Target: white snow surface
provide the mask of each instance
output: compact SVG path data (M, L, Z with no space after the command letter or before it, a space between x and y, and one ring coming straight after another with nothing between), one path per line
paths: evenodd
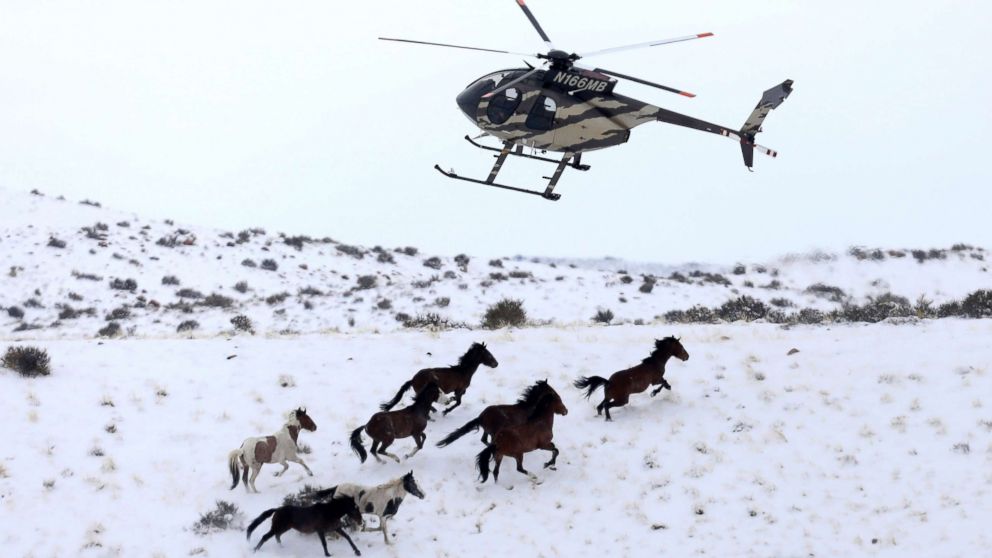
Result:
M408 498L390 526L396 542L386 548L379 533L354 534L364 556L675 556L953 556L982 554L991 544L987 526L992 509L992 380L989 345L992 321L947 319L914 324L783 328L769 324L684 326L677 331L646 327L551 327L495 332L400 333L193 340L51 340L39 342L53 357L52 376L26 380L7 370L0 374L4 442L0 455L0 541L7 556L253 556L242 529L196 536L190 526L219 499L237 503L245 523L307 484L380 483L413 469L427 499ZM474 340L487 342L500 367L479 369L460 409L429 424L426 449L402 464L359 463L346 440L417 368L452 363ZM498 484L478 484L473 457L483 448L474 433L441 450L432 444L490 404L513 401L530 382L546 377L560 393L570 412L555 421L555 441L561 451L556 472L540 468L548 453L528 453L524 464L544 482L536 486L506 461ZM679 333L691 359L669 362L667 376L674 388L656 398L638 394L607 423L595 414L594 405L568 384L580 375L605 374L636 363L649 352L655 337ZM286 411L305 404L319 429L301 434L314 479L293 463L285 476L272 477L277 465L263 467L257 495L230 489L225 457L246 437L276 432ZM288 533L281 548L271 540L257 556L320 556L317 537ZM328 541L334 556L352 555L343 540ZM407 438L393 445L400 454L414 446Z
M611 259L561 260L515 256L493 260L472 258L463 266L453 255L408 254L391 247L379 249L345 245L331 239L312 239L297 250L284 241L301 233L247 232L241 242L238 233L148 220L107 209L54 198L0 190L0 339L91 338L106 324L109 313L126 305L131 316L118 321L126 335L143 338L210 337L231 332L230 318L241 313L251 318L258 334L391 331L403 328L396 316L401 313L414 317L433 313L452 322L478 327L486 308L503 298L521 299L531 321L561 325L587 324L601 308L613 311L615 323L656 322L667 312L699 304L711 307L745 294L766 302L776 299L794 304L786 310L810 307L828 311L840 305L806 291L816 283L839 287L853 303L888 292L914 300L922 295L939 305L992 285L984 248L964 245L939 251L943 259L915 260L910 250L879 250L885 259L859 259L849 254L818 253L786 256L774 261L743 264L744 273L734 273L735 264L649 264ZM203 306L202 299L179 297L181 289L231 298L229 308ZM134 279L138 286L133 292L109 289L111 280ZM90 315L60 319L66 306L77 311L93 309ZM177 334L178 324L195 319L200 328ZM25 312L24 319L11 318L3 310L14 305ZM657 279L650 293L640 291L646 276ZM358 278L375 277L374 287L360 289ZM174 237L180 242L176 247L161 246L157 241ZM709 281L699 273L719 274L726 284ZM259 267L268 258L279 267L271 272ZM180 280L178 285L162 284L167 275ZM65 243L65 248L48 246L52 238ZM241 280L247 283L246 293L234 289ZM435 267L424 266L431 256L437 258ZM186 301L185 311L174 305ZM241 265L250 259L257 267Z
M408 498L389 527L396 544L386 548L379 532L353 535L364 556L961 556L987 553L992 481L992 320L951 319L787 327L763 323L676 325L657 319L669 310L718 305L741 294L829 311L839 304L806 292L816 282L838 287L854 302L887 292L942 303L990 286L986 250L962 245L919 263L908 250L882 250L882 257L813 253L754 263L684 265L514 257L486 260L438 256L439 269L424 266L431 254L372 249L316 239L296 250L281 233L226 231L156 221L66 200L0 190L0 348L24 343L46 349L52 360L51 376L27 379L1 368L0 541L3 556L248 556L267 523L247 543L242 528L197 535L191 526L222 499L241 509L240 526L308 484L325 487L345 482L374 485L413 470L428 498ZM501 365L479 370L460 408L428 425L428 447L402 464L359 463L346 437L420 368L452 364L475 341L486 342ZM559 391L570 412L555 421L555 442L561 451L556 472L541 469L547 452L528 453L524 464L543 481L535 485L505 460L499 483L479 485L473 459L482 447L475 432L442 450L432 444L491 404L514 402L525 387L545 377ZM305 404L319 429L300 434L314 479L293 463L282 478L267 464L257 482L261 495L231 490L225 458L247 437L276 433L287 411ZM637 395L607 423L594 413L602 391L587 400L570 383L582 375L606 375L640 362L658 337L678 334L692 358L667 365L672 391ZM485 308L504 297L523 299L532 327L492 332L477 328ZM281 547L271 540L257 556L320 556L317 537L288 533ZM432 312L475 329L406 331L395 317L400 312L415 316ZM175 306L181 288L231 297L231 307ZM123 339L96 338L112 310L127 306ZM253 319L257 335L233 334L230 319L240 313ZM592 324L590 317L604 307L617 314L612 326ZM276 272L241 265L244 259L276 261ZM136 291L111 290L112 279L134 279ZM328 541L334 556L353 555L343 540ZM359 276L375 276L375 287L357 290ZM639 291L646 275L658 278L650 294ZM178 323L194 319L200 328L178 334ZM60 319L67 306L92 315ZM398 455L413 449L411 438L394 444ZM702 273L720 274L730 285L709 282ZM181 243L169 248L156 242L174 235ZM176 275L181 285L162 284L165 275ZM10 316L9 307L23 309L24 318ZM241 280L250 286L243 294L233 288Z

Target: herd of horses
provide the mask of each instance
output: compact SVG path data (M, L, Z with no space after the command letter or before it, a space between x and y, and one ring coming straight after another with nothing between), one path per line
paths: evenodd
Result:
M422 369L401 385L399 392L348 437L350 445L363 464L370 453L381 464L383 455L400 463L400 458L386 450L397 440L412 437L416 447L404 457L409 459L424 447L427 426L442 394L453 400L440 414L446 415L460 405L476 371L483 365L496 369L498 362L484 343L474 343L454 366ZM526 388L515 403L488 406L479 415L453 431L435 444L442 449L469 433L481 429L484 448L476 457L475 463L481 483L487 481L491 471L494 482L498 480L501 463L504 457L514 458L517 471L536 482L538 478L523 467L524 454L540 449L551 452L551 457L543 467L554 470L559 451L553 442L554 417L567 415L568 411L560 396L546 380L540 380ZM292 528L304 533L317 533L327 557L326 534L333 532L344 537L358 556L359 551L343 529L346 522L366 529L361 514L376 515L386 543L390 543L385 520L395 515L405 494L425 498L411 473L377 487L343 484L318 492L316 498L333 498L308 506L285 506L266 510L249 525L248 536L267 518L272 517L271 527L255 548L274 536L278 542L282 534ZM598 376L580 377L572 385L584 391L587 399L600 387L604 387L604 398L597 406L597 415L605 414L605 420L613 421L609 409L626 405L632 394L641 393L653 385L652 397L671 386L664 376L666 363L673 357L685 362L690 357L677 337L668 337L655 341L653 350L641 363L605 378ZM317 426L302 407L287 414L287 423L274 435L246 439L240 448L229 453L228 462L233 490L241 479L247 491L256 491L255 480L263 463L277 463L284 466L277 476L285 472L290 461L300 464L312 476L311 470L297 454L297 440L301 430L316 431ZM411 388L414 395L412 403L401 409L393 410ZM362 432L372 440L370 449L366 452L362 439Z

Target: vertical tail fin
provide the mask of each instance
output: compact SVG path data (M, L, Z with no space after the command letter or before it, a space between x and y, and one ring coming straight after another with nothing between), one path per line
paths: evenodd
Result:
M781 105L792 92L793 80L786 80L780 84L765 91L758 103L743 125L739 132L742 154L745 164L750 170L753 166L753 154L756 147L763 153L775 157L777 152L755 144L756 134L762 131L761 127L765 119L771 111Z

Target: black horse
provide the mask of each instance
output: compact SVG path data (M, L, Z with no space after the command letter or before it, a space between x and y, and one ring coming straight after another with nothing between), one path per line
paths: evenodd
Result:
M437 447L444 447L470 432L483 428L482 442L487 445L491 437L504 428L525 423L543 395L551 393L558 395L546 380L541 380L530 386L523 392L515 404L507 405L494 405L487 407L474 419L452 432L446 437L437 443Z
M326 532L335 532L349 542L357 557L361 553L342 527L342 520L346 517L357 525L362 525L362 517L353 497L334 498L330 501L309 506L283 506L267 510L250 523L247 529L247 537L250 542L251 533L268 517L272 516L271 528L261 539L254 549L256 551L270 538L274 536L281 544L281 535L291 529L307 534L317 532L326 557L332 555L327 551Z
M461 404L461 398L471 383L472 377L481 364L494 368L498 366L498 362L489 351L484 343L473 343L468 350L459 360L458 364L447 367L423 369L416 373L411 380L404 383L394 398L379 407L384 411L392 409L401 399L405 391L412 387L415 393L419 393L430 382L435 382L443 393L454 393L455 402L443 411L444 416Z

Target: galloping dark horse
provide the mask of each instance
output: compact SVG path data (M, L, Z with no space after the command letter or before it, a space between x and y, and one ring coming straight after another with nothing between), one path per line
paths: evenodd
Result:
M553 432L554 414L567 415L567 410L557 393L552 392L543 395L525 423L502 429L493 436L492 443L477 455L476 463L482 483L487 481L489 474L489 463L492 458L496 462L492 472L495 483L497 481L501 463L504 456L513 457L516 461L518 470L533 480L537 477L523 468L523 454L538 449L552 451L551 460L544 464L545 468L554 467L559 451L552 442Z
M373 415L366 424L354 430L350 437L350 445L364 464L367 455L360 438L363 428L372 439L371 454L381 463L380 453L400 462L398 457L385 450L396 439L413 436L417 446L406 458L410 458L422 448L427 435L423 432L427 425L430 408L439 397L440 389L436 383L431 382L418 392L413 404L397 411L379 412Z
M407 389L413 387L415 393L419 393L429 382L435 382L443 393L454 393L455 402L443 411L444 416L461 404L461 399L471 382L473 376L481 363L494 369L499 364L483 343L473 343L466 353L460 358L458 364L448 367L423 369L416 373L411 380L404 383L394 398L379 407L384 411L388 411L398 403Z
M515 404L507 405L493 405L485 408L477 417L451 433L437 444L438 447L444 447L472 431L483 428L482 442L488 445L490 439L499 431L505 428L525 423L528 417L534 410L537 404L543 395L551 393L558 395L548 383L546 379L537 382L525 390Z
M612 421L609 408L627 405L630 394L643 392L651 385L660 386L650 393L653 398L662 388L671 390L671 386L664 378L666 362L673 356L683 361L688 360L689 356L677 338L673 337L655 341L655 350L637 366L614 373L607 379L597 376L579 378L574 384L579 389L587 389L586 396L587 400L599 386L605 385L605 394L603 402L597 406L597 415L605 411L607 421Z
M330 502L316 504L311 506L283 506L267 510L251 522L247 530L247 536L249 540L253 531L268 517L272 516L271 528L261 539L254 550L258 550L273 535L281 544L281 535L291 529L307 534L317 532L326 557L331 555L327 549L325 534L334 531L349 543L358 557L361 553L342 527L342 520L346 517L357 525L362 525L362 517L353 497L333 498Z

